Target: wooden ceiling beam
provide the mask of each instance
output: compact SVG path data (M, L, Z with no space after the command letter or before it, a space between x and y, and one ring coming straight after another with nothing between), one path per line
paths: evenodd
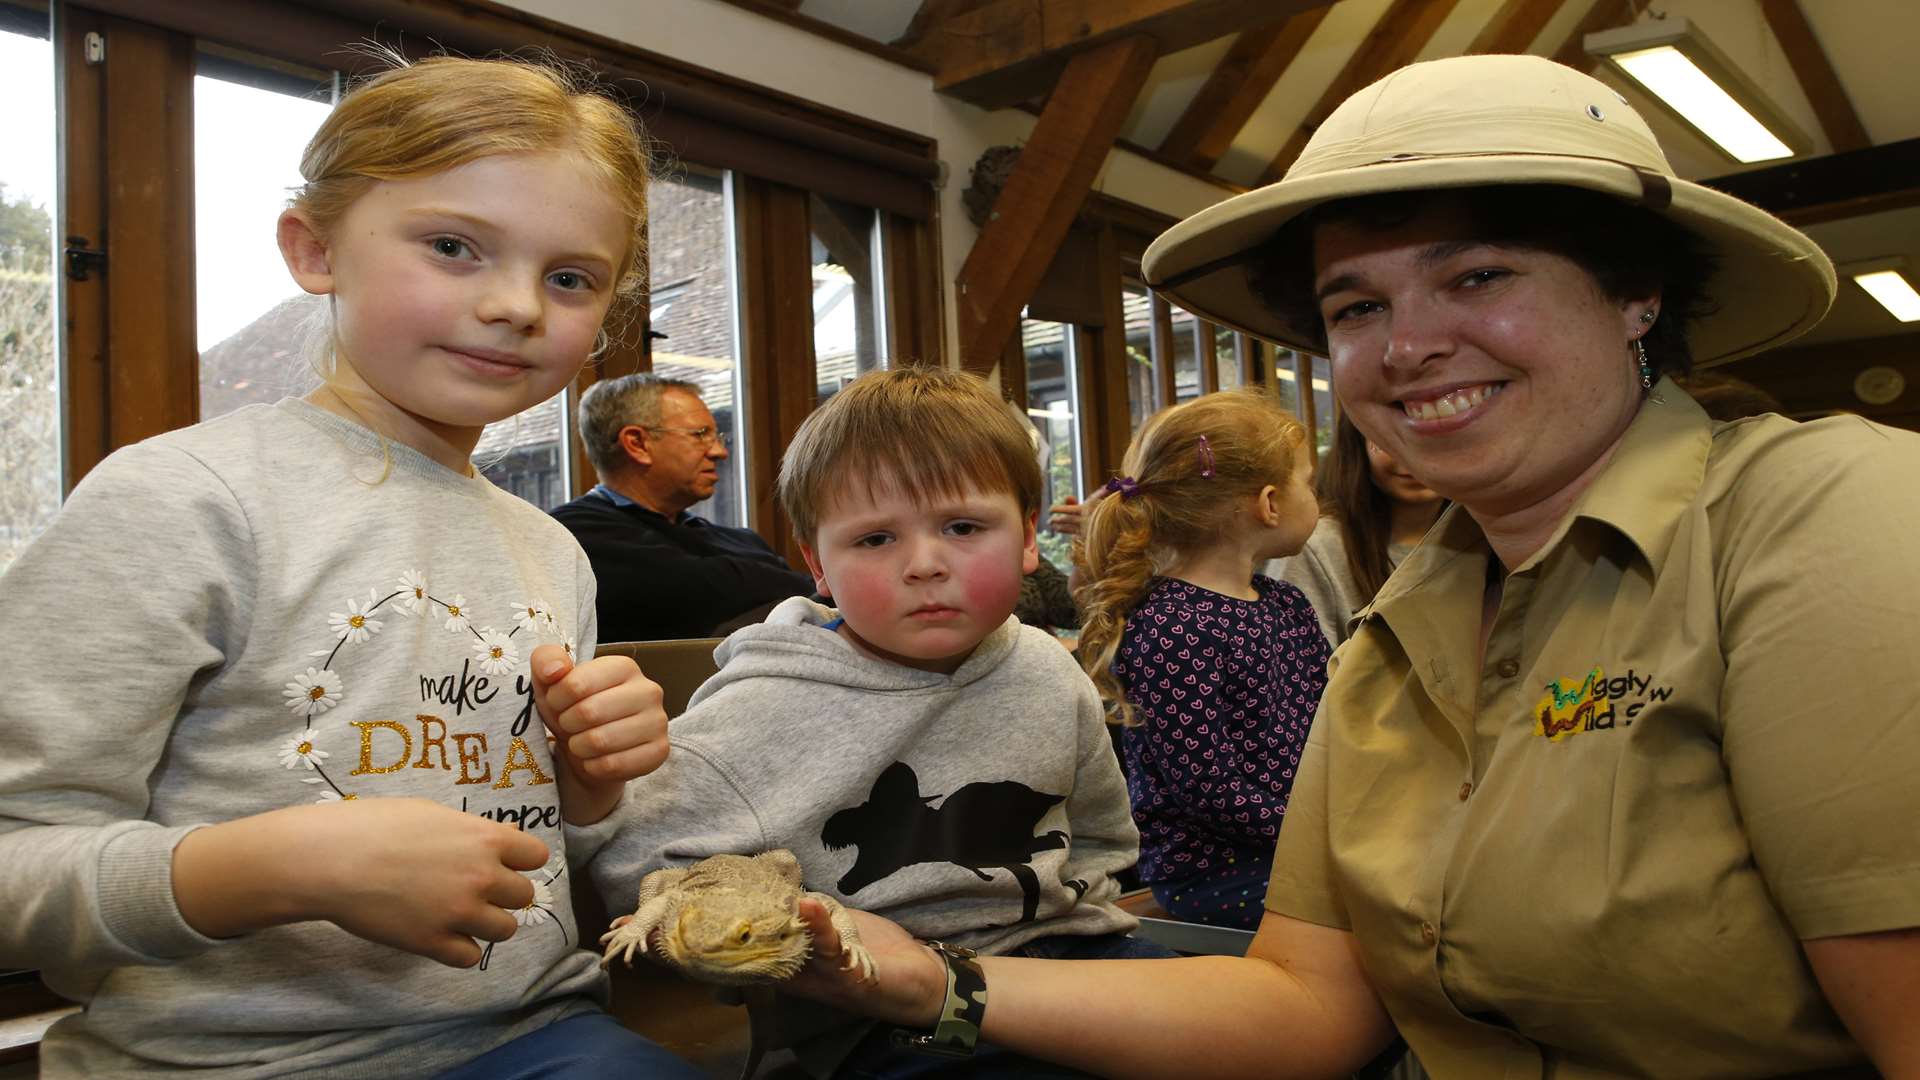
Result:
M1584 40L1587 34L1626 25L1631 22L1633 14L1631 0L1596 0L1560 47L1551 54L1551 59L1584 72L1592 72L1597 62L1585 51Z
M1346 98L1394 70L1413 61L1454 8L1458 0L1393 0L1347 63L1263 173L1256 186L1268 184L1281 178L1299 155L1314 132Z
M799 9L803 0L717 0L722 3L745 10L825 39L881 58L890 62L932 74L931 66L903 51L827 21L801 13Z
M1288 18L1244 31L1163 140L1158 153L1191 168L1210 170L1221 158L1327 14L1329 7L1316 7Z
M1872 145L1861 121L1848 97L1835 69L1819 43L1796 0L1761 0L1761 8L1810 102L1822 127L1835 151L1859 150Z
M1527 52L1532 42L1563 5L1563 0L1507 0L1466 49L1466 55L1494 54L1519 54Z
M1074 221L1117 134L1145 82L1156 55L1156 44L1144 35L1117 40L1074 56L1066 67L957 276L957 322L964 369L983 376L991 372L1018 326L1019 318Z
M922 0L904 33L890 44L899 48L909 48L923 39L931 28L947 20L987 5L993 0Z
M1810 158L1699 181L1757 206L1799 227L1850 217L1920 205L1920 137L1873 147Z
M1182 50L1259 24L1329 4L1333 0L990 0L969 10L957 10L936 22L928 19L919 38L898 43L906 52L934 66L936 89L985 108L1008 107L1045 92L1068 59L1076 53L1140 35L1156 42L1156 55Z

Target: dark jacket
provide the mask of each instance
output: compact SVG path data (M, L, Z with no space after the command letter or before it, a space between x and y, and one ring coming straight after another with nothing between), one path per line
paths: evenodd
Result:
M716 525L684 512L676 523L641 506L619 506L604 495L594 491L553 510L553 516L575 536L587 554L597 580L598 641L605 642L670 639L711 636L716 627L749 610L765 607L789 596L812 594L812 577L793 569L753 531Z

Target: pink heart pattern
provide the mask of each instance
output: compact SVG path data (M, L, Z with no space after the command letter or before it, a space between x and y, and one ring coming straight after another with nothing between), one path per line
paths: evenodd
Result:
M1143 722L1121 736L1134 820L1141 831L1140 875L1147 882L1179 880L1220 867L1270 858L1312 718L1324 687L1329 648L1311 606L1297 587L1256 575L1257 601L1240 600L1174 579L1159 579L1130 615L1114 671Z

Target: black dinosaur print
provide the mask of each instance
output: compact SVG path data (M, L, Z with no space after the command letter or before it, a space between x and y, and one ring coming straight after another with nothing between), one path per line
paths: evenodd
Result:
M1034 853L1067 846L1067 834L1057 829L1035 837L1033 832L1049 809L1066 796L1037 792L1015 781L977 782L963 785L938 807L932 805L943 796L920 794L916 772L903 762L894 762L876 780L866 803L838 811L826 820L820 839L828 850L858 847L856 862L836 884L842 895L850 896L900 870L922 862L950 862L991 881L990 869L1005 869L1020 883L1023 894L1022 923L1035 919L1040 883L1029 862ZM1084 882L1068 882L1081 892L1086 889Z

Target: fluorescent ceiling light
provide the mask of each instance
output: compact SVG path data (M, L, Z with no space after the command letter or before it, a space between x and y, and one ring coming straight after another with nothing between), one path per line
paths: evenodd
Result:
M1851 278L1898 320L1905 322L1920 321L1920 294L1903 274L1904 260L1896 257L1846 265L1840 271Z
M1600 58L1651 93L1661 104L1736 161L1747 163L1787 158L1810 149L1810 143L1716 50L1682 17L1646 21L1619 29L1586 35L1585 51Z
M1791 147L1776 137L1678 49L1668 46L1615 55L1617 65L1671 106L1729 155L1743 163L1772 160L1794 156Z

